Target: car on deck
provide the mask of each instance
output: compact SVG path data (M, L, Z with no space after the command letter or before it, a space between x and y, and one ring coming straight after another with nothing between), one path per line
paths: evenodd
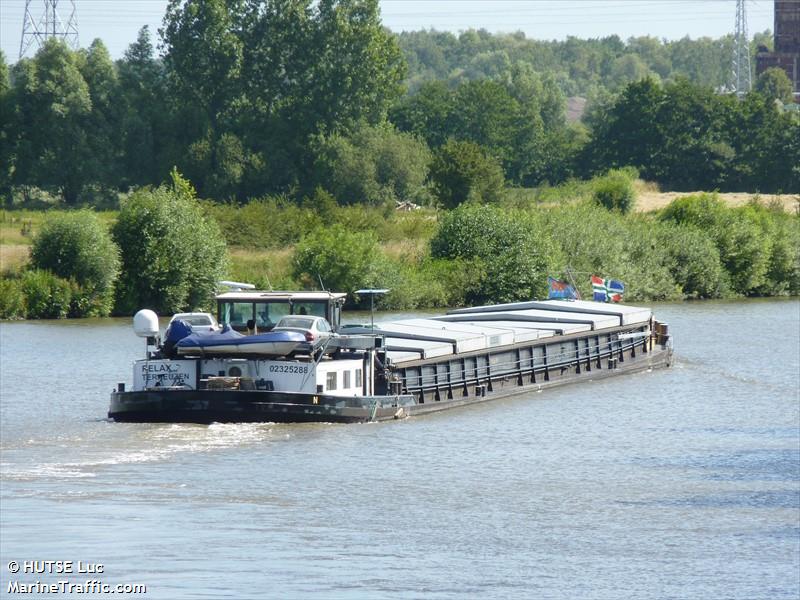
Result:
M190 312L186 313L177 313L170 319L170 324L177 320L181 320L191 325L193 333L203 331L212 332L219 331L220 327L216 319L212 314L204 312Z
M289 315L280 319L272 331L296 331L304 334L307 340L313 347L317 348L323 345L331 338L336 336L327 320L323 317L303 315Z

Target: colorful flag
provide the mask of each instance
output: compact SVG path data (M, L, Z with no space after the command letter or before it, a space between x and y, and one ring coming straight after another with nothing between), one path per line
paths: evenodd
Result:
M599 302L608 302L608 297L604 279L601 278L594 275L592 275L591 280L593 291L593 300Z
M618 280L609 279L605 279L592 275L591 280L593 291L593 300L600 302L618 302L622 300L622 295L625 290L624 283Z
M609 297L610 301L615 302L620 302L622 299L622 295L625 291L625 287L623 282L616 280L611 279L606 281L606 287Z
M565 282L548 276L548 299L577 299L577 295L575 287Z

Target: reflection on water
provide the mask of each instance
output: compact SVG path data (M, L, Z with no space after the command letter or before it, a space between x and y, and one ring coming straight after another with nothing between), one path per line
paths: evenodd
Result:
M131 362L144 351L126 319L72 322L2 323L0 333L0 586L9 581L7 562L44 559L103 562L107 583L145 583L148 598L798 598L800 587L800 303L793 301L673 304L656 308L675 336L676 364L673 369L571 386L399 422L357 425L210 424L114 424L105 419L109 393L118 381L129 382ZM36 575L47 583L56 576Z

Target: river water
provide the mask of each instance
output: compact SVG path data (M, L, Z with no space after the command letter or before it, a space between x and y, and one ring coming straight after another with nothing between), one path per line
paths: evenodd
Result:
M117 382L131 382L130 363L144 352L144 342L133 335L129 320L3 323L0 327L0 594L12 596L14 582L146 585L145 598L334 598L793 599L800 597L800 301L790 300L666 304L655 307L657 316L671 324L677 361L672 369L584 383L404 421L357 425L208 425L114 424L105 419L109 393ZM72 561L71 573L24 573L46 560Z

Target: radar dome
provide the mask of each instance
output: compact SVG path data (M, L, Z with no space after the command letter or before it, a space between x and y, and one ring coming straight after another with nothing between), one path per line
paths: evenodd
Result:
M134 331L138 337L153 337L159 335L159 327L158 316L154 311L147 309L142 309L135 314L133 319Z

